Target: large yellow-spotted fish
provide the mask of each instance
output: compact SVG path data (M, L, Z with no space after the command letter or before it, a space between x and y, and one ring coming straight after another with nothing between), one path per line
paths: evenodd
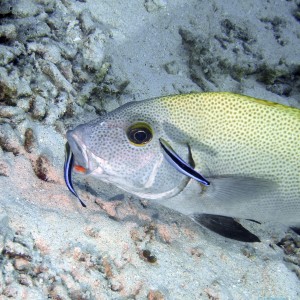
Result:
M198 222L222 235L244 241L258 241L259 239L236 222L233 218L241 218L259 221L276 221L292 226L300 224L300 110L263 100L226 92L214 93L198 93L170 96L129 103L92 122L80 125L66 134L71 150L68 156L73 158L78 169L119 187L142 198L151 199L161 204L191 217ZM66 181L70 189L70 184L77 197L69 177L66 173ZM65 170L70 173L71 166L67 162Z

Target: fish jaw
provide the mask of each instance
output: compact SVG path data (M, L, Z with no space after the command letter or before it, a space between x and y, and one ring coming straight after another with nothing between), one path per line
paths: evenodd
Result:
M91 159L94 156L90 154L84 142L84 138L83 137L78 130L74 129L75 130L69 130L67 133L67 139L70 146L72 152L73 152L75 160L75 165L76 165L84 169L85 169L85 174L87 175L94 172L97 168L97 173L103 173L103 171L99 164L94 162L96 161Z

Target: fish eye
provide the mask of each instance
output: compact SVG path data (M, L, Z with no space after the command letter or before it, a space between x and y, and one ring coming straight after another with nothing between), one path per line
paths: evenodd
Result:
M131 143L137 146L143 146L152 140L153 135L152 130L152 129L148 124L144 123L137 123L132 125L128 128L126 133L128 138Z

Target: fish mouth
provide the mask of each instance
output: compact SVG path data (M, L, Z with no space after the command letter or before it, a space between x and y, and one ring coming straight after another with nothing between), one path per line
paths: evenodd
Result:
M75 168L73 169L78 170L76 166L84 169L84 174L88 175L98 168L100 167L94 163L91 159L91 155L89 155L89 151L85 145L84 141L81 137L81 136L77 134L75 130L69 130L66 135L67 135L67 139L74 157L74 164Z

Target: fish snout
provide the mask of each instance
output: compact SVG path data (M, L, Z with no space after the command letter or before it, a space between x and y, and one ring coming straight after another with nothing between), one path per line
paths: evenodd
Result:
M75 164L87 169L89 168L88 163L88 158L86 148L84 141L84 139L80 131L76 128L72 130L70 130L66 133L67 139L69 144L75 160Z

